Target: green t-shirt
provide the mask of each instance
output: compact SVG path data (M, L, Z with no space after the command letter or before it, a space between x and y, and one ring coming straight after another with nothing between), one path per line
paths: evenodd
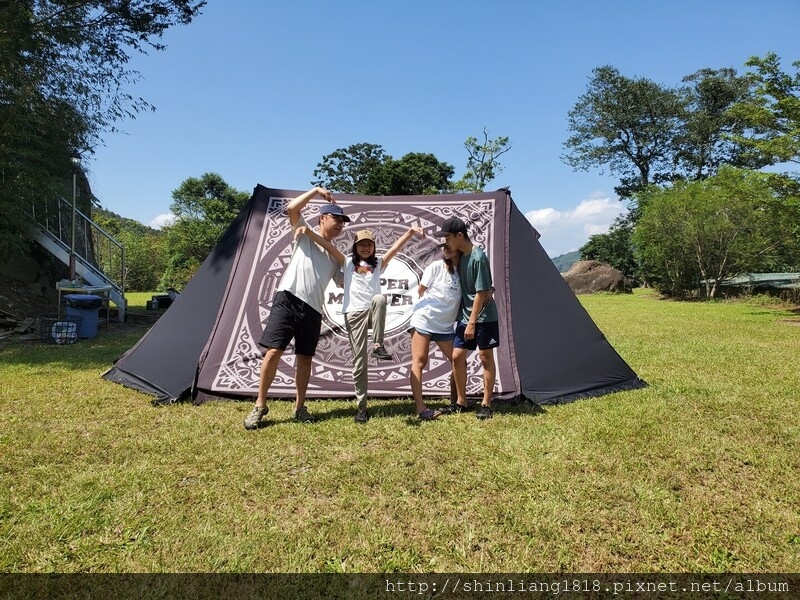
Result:
M461 290L461 321L465 323L469 321L473 305L477 292L492 289L493 285L489 261L487 256L481 248L474 245L471 254L461 256L458 266ZM496 303L491 299L477 319L478 323L499 321Z

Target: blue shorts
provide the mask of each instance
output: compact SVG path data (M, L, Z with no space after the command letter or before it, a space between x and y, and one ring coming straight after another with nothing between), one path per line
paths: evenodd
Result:
M295 341L295 354L306 356L314 356L320 338L322 315L306 303L289 292L279 291L274 296L271 311L264 331L258 343L264 347L285 350L293 337Z
M435 342L452 342L454 338L455 332L447 333L434 333L424 330L417 328L412 327L408 330L411 334L415 331L419 334L428 337L430 341Z
M496 321L489 322L477 323L475 327L475 337L469 341L464 338L464 334L466 327L466 323L459 323L456 329L454 344L454 348L463 348L469 350L474 350L478 348L482 350L494 348L499 346L499 323Z

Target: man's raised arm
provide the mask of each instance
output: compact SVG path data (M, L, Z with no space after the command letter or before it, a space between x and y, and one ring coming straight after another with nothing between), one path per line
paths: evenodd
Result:
M325 199L328 203L336 203L330 191L320 187L315 187L290 201L287 207L287 211L291 225L294 227L299 220L301 216L302 209L308 204L308 202L318 195Z

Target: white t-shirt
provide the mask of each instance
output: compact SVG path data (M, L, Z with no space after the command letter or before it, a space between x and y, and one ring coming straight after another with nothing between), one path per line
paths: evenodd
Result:
M443 260L437 260L424 268L420 283L427 288L414 307L409 326L432 333L453 333L461 302L461 293L458 272L449 273Z
M276 291L287 291L306 303L319 313L323 315L324 295L325 289L330 281L339 270L339 264L325 251L304 234L296 238L292 256ZM301 216L292 229L308 225Z
M380 280L383 263L382 259L378 258L376 268L372 267L362 260L357 268L351 259L344 264L344 296L342 313L358 312L370 309L373 297L381 293Z

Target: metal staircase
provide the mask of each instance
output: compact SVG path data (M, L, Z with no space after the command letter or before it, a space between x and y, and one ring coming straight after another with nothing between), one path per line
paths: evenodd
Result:
M72 203L62 198L58 198L42 207L32 207L29 214L35 223L34 234L35 240L68 267L74 250L75 273L90 286L110 286L109 299L118 308L118 320L124 323L127 306L125 295L125 262L124 247L81 211L73 208ZM73 227L73 213L75 218Z

